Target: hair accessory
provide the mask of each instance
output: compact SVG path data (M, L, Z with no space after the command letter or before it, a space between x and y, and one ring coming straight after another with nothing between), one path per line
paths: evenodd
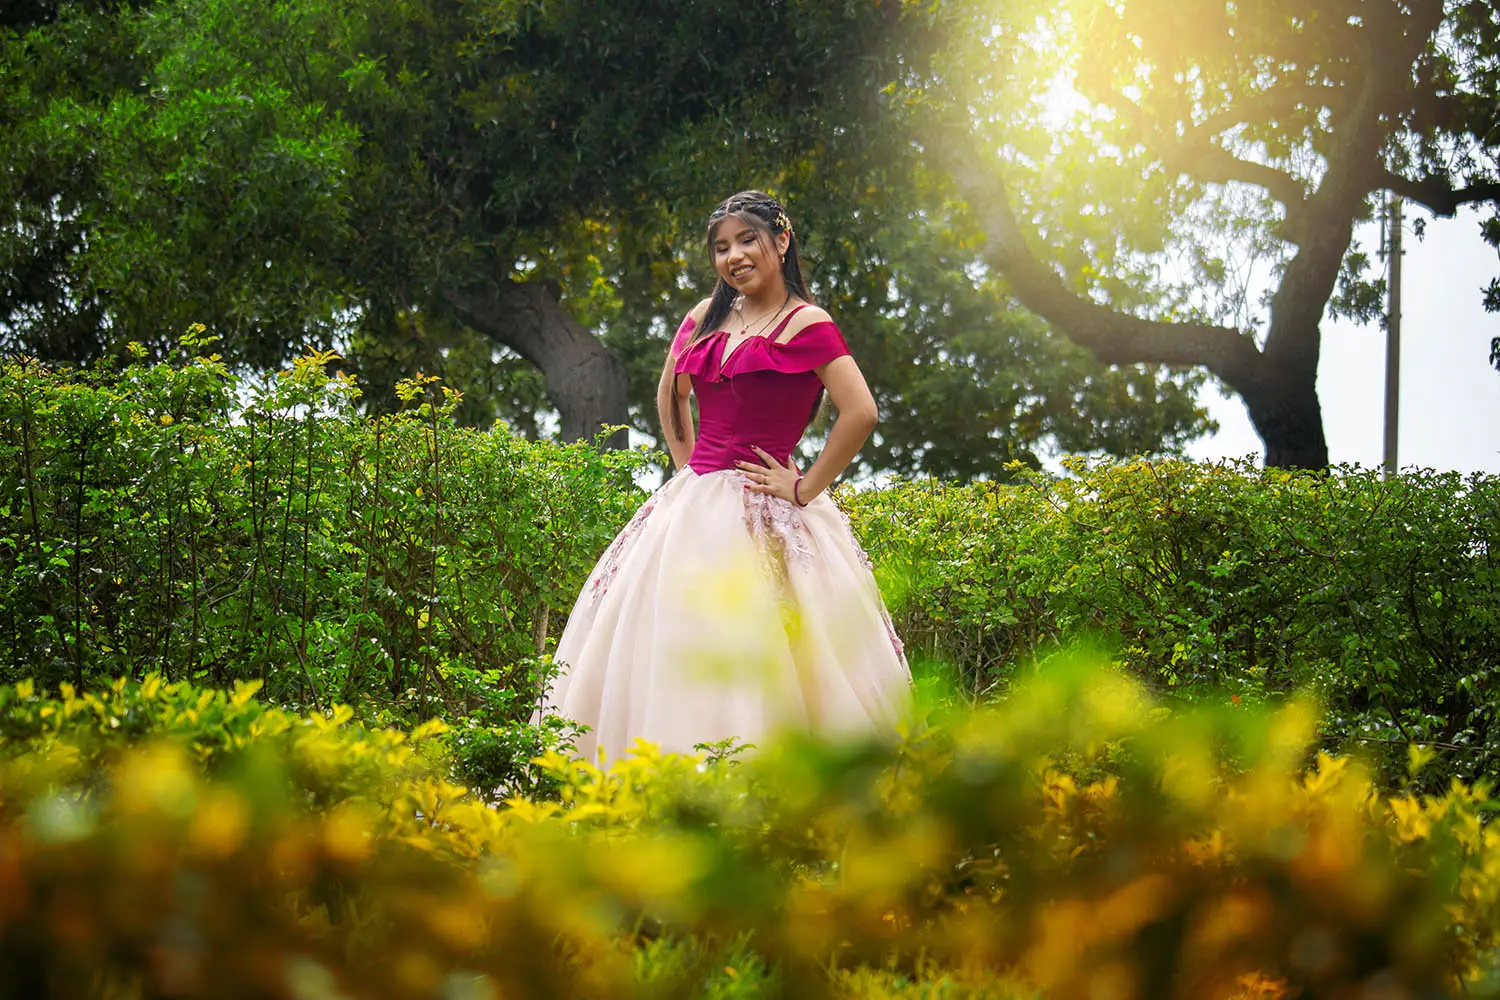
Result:
M785 215L784 211L779 210L774 221L774 225L777 231L793 232L793 228L789 218Z

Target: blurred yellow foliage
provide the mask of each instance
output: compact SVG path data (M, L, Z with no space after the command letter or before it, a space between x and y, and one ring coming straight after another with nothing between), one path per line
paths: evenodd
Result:
M0 995L99 996L98 983L122 983L115 996L874 997L1244 998L1487 995L1500 928L1500 834L1488 826L1488 790L1455 784L1443 797L1384 796L1359 761L1310 752L1317 714L1300 701L1267 713L1170 714L1120 674L1064 662L1045 670L997 708L932 722L896 747L790 740L734 765L663 753L648 745L605 765L553 755L539 762L557 781L558 801L510 800L497 809L448 780L424 745L445 735L439 724L408 735L358 726L343 709L300 719L256 704L250 686L227 695L149 679L48 702L27 685L0 690L0 970Z

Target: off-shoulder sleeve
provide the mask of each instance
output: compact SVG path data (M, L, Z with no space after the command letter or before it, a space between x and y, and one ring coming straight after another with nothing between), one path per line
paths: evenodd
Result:
M674 339L673 350L675 359L674 372L713 380L718 378L717 362L713 352L714 347L722 342L722 336L713 334L694 340L692 336L697 324L693 317L687 316Z
M812 324L800 331L786 344L770 344L770 354L778 371L798 372L812 370L851 353L839 327L831 321L820 321Z
M683 320L675 334L670 349L672 354L677 357L681 356L683 350L696 326L693 316L689 313Z
M839 328L831 321L820 321L800 330L788 343L778 343L768 338L758 338L744 344L732 354L722 373L722 377L731 377L741 373L759 371L774 371L789 374L795 374L812 371L850 352Z

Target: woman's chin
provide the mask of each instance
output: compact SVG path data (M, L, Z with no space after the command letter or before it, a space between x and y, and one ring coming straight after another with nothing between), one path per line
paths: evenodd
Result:
M758 273L753 273L738 279L727 279L729 284L740 294L748 298L754 298L774 291L779 283Z

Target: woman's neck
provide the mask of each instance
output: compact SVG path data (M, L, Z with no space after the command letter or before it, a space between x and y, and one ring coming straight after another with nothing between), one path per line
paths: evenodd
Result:
M772 290L767 290L753 296L741 295L739 306L742 315L749 316L767 315L789 305L792 297L784 288L779 287Z

